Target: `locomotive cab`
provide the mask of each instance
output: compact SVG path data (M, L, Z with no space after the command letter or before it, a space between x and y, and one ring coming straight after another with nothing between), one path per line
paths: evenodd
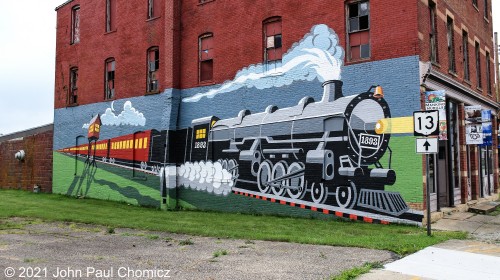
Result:
M204 161L211 160L213 156L210 147L209 139L211 133L211 129L214 125L220 118L213 116L192 120L191 150L190 159L192 162L199 161Z

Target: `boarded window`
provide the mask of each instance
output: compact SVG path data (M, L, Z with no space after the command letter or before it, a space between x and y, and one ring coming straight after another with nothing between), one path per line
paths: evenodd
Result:
M438 56L437 47L438 43L437 28L437 24L436 26L437 20L436 7L435 3L430 1L429 4L429 11L430 19L429 24L430 22L429 30L430 52L430 58L431 62L438 63Z
M78 98L77 100L78 94L78 68L74 67L70 69L70 87L68 99L68 104L70 105L77 104Z
M74 44L79 43L80 41L80 6L74 6L72 10L72 22L71 43Z
M115 96L115 72L116 64L115 60L111 58L111 59L106 60L105 67L105 99L113 99Z
M477 87L480 88L481 88L482 82L481 72L480 53L480 46L479 42L475 42L475 50L476 68L476 75Z
M488 95L492 95L491 77L491 71L490 56L489 52L486 52L486 87Z
M206 34L199 37L199 82L213 81L213 60L214 56L213 39L213 34Z
M106 3L106 32L110 32L116 30L116 1L118 0L107 0Z
M362 59L370 57L370 35L369 31L370 27L370 21L369 17L370 13L370 7L368 1L361 1L354 3L348 4L348 23L347 21L348 28L349 46L349 50L350 60L355 60Z
M468 34L466 31L462 31L462 49L463 55L464 75L464 79L466 80L470 80L469 61L468 39Z
M452 18L448 17L447 18L447 40L448 56L448 60L449 68L448 66L449 71L455 73L456 71L455 53L454 36L454 23Z
M264 52L264 59L266 63L270 63L276 61L281 61L283 52L282 49L282 22L280 17L277 17L266 20L263 24Z
M147 59L148 74L147 81L147 91L150 92L154 92L159 90L158 74L159 66L159 50L157 47L153 47L148 50Z

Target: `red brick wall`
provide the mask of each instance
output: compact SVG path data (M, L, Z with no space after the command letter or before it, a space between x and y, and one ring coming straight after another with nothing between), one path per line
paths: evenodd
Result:
M42 192L52 192L52 162L53 156L52 152L53 146L53 129L37 134L1 142L0 143L0 188L13 189L20 189L32 191L35 184L39 186ZM26 154L24 161L19 161L13 156L20 150L24 150Z
M345 1L329 1L325 0L307 1L260 0L250 1L240 1L218 0L199 5L197 0L184 0L182 6L182 62L181 88L190 88L202 85L198 81L198 36L208 32L214 33L214 83L220 83L233 78L238 70L249 65L263 62L262 22L269 17L282 16L283 50L288 50L294 43L299 41L315 24L326 24L336 32L339 37L341 45L345 48L346 40L346 22ZM391 1L370 1L370 25L371 61L414 55L418 55L417 8L415 1L407 0L398 1L397 6Z
M147 72L147 50L153 46L158 46L160 53L160 66L159 73L160 92L166 88L172 88L174 83L170 74L173 70L175 49L176 45L172 43L174 31L172 24L166 24L173 21L178 1L161 1L161 15L153 19L147 20L147 1L139 0L117 1L116 30L109 32L105 31L106 1L94 0L81 1L75 0L59 8L57 22L57 33L55 87L55 108L66 107L69 83L69 71L71 67L78 67L79 72L78 91L78 105L104 101L105 59L112 57L116 60L115 83L115 98L119 99L142 95L146 94ZM80 42L76 44L70 44L71 38L71 18L72 8L80 4Z
M493 31L492 26L491 1L488 2L489 6L489 12L488 19L485 19L484 12L484 1L478 1L478 10L472 5L472 1L454 0L434 0L437 11L437 21L438 63L433 65L433 69L437 70L448 75L478 94L488 97L495 100L494 87L494 51L492 35ZM421 61L430 61L430 42L429 37L430 29L429 0L419 0L419 24L419 31L421 54ZM447 42L447 15L454 19L454 43L456 70L455 74L449 74L449 66ZM468 32L469 71L471 80L467 81L464 78L464 68L462 46L462 30ZM481 84L478 84L476 76L475 41L480 42L481 56ZM486 50L490 55L490 66L491 96L488 96L486 81Z
M198 36L209 31L214 34L215 55L214 60L214 83L220 83L233 78L237 71L245 66L263 62L262 22L269 17L282 16L283 40L283 51L287 50L309 32L312 26L323 23L334 29L339 36L341 45L345 47L346 38L345 5L344 1L319 0L306 2L302 1L263 0L243 1L216 0L202 4L197 0L187 0L161 1L162 14L159 18L147 21L147 0L117 1L116 31L105 33L105 1L95 0L74 0L58 8L55 86L55 109L66 107L69 84L69 71L71 67L79 67L78 94L78 105L104 101L104 63L107 58L114 57L116 62L115 83L115 98L120 99L143 95L146 93L146 50L152 46L160 46L160 92L169 88L189 88L200 86L198 82ZM414 55L418 55L417 16L417 7L413 0L400 0L396 6L390 1L370 1L371 16L370 23L371 61ZM71 11L76 5L80 5L80 43L70 45L71 29Z

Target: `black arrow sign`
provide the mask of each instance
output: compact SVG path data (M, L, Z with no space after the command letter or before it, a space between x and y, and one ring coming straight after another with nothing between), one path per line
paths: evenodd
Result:
M426 142L422 145L425 147L426 151L428 151L430 146L432 145L426 140Z

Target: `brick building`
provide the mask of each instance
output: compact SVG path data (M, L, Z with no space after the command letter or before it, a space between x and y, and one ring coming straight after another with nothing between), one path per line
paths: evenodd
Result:
M53 135L53 125L51 124L27 130L0 136L0 161L1 165L0 172L0 187L7 189L21 189L31 191L52 192L52 157ZM16 155L21 150L23 154L22 158ZM34 188L38 185L38 189Z
M54 139L54 192L116 200L147 205L308 216L326 214L373 222L421 222L427 182L432 182L432 209L457 205L489 195L497 191L497 100L493 93L492 19L490 1L400 1L389 9L386 1L315 1L141 0L126 1L108 0L72 0L58 6ZM412 113L425 108L426 92L443 91L447 99L441 113L445 117L437 159L415 154ZM465 106L480 105L482 110L492 110L493 146L466 145ZM89 121L100 115L100 139L86 138L95 128Z

